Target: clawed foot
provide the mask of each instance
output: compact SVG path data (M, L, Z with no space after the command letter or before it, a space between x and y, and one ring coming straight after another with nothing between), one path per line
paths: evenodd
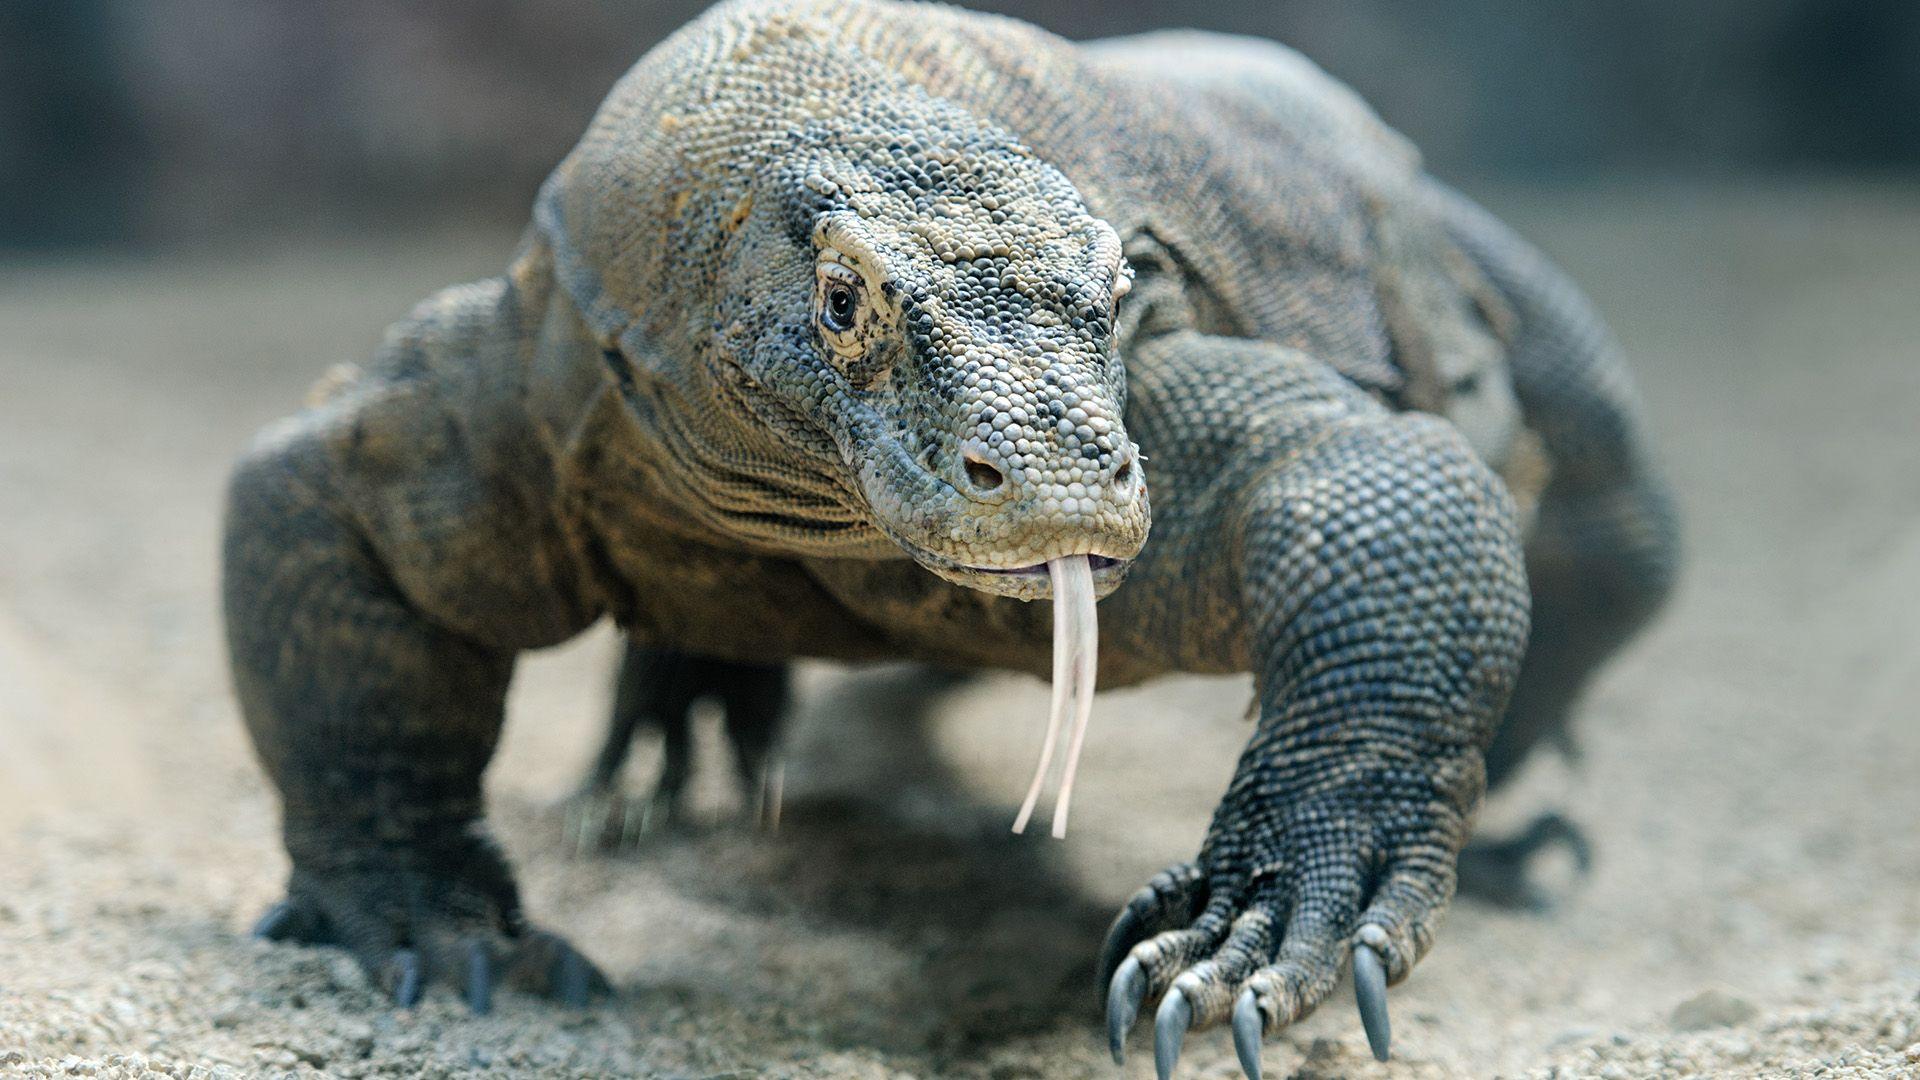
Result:
M678 799L659 791L644 797L632 797L616 791L588 787L568 798L561 806L562 828L567 848L581 855L631 849L650 836L675 824L680 820Z
M558 935L528 927L520 913L514 887L496 857L483 856L446 875L416 870L309 872L296 867L287 898L271 907L253 927L253 936L267 940L345 948L401 1008L415 1006L428 984L441 983L457 988L475 1014L490 1012L496 986L505 985L581 1007L610 992L610 984L591 962Z
M1160 997L1154 1020L1155 1064L1159 1080L1171 1078L1187 1032L1229 1020L1238 1057L1247 1077L1260 1080L1262 1040L1310 1013L1334 987L1345 965L1352 964L1358 1010L1374 1057L1388 1059L1390 1037L1386 988L1404 979L1431 943L1433 926L1446 900L1445 874L1426 861L1437 852L1412 850L1376 873L1358 846L1325 845L1314 863L1292 880L1256 876L1252 882L1210 879L1197 866L1183 863L1164 872L1133 897L1114 924L1102 953L1109 1042L1116 1063L1123 1061L1126 1038L1149 1000Z
M1477 839L1468 843L1459 856L1459 894L1503 908L1540 912L1550 909L1556 900L1552 893L1532 878L1539 856L1555 848L1565 848L1581 878L1590 872L1593 860L1591 845L1581 829L1560 814L1551 812L1540 815L1515 837L1504 840Z

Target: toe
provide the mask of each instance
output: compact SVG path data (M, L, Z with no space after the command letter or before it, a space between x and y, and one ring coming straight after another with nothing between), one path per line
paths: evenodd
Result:
M1272 959L1277 921L1270 898L1262 898L1236 918L1225 936L1203 927L1164 933L1136 947L1116 975L1110 997L1109 1038L1119 1061L1118 1048L1137 1013L1139 1000L1152 990L1158 979L1172 978L1155 1016L1154 1037L1156 1071L1163 1080L1172 1073L1188 1031L1225 1020L1242 980Z
M1120 966L1110 981L1107 1002L1107 1026L1110 1052L1115 1065L1124 1065L1125 1038L1137 1019L1140 1007L1146 995L1147 981L1142 966L1138 960L1128 957Z
M1418 858L1402 861L1388 872L1359 919L1350 944L1369 947L1384 965L1387 985L1395 985L1407 978L1415 964L1430 950L1440 918L1453 891L1452 866Z
M382 982L391 995L396 1005L402 1008L410 1008L417 1004L424 989L425 973L418 953L412 949L401 949L394 952L385 966Z
M1225 1020L1243 983L1254 973L1272 960L1277 942L1275 908L1270 900L1261 900L1235 920L1231 932L1210 957L1194 965L1175 978L1172 990L1182 993L1190 1008L1193 1027L1208 1027Z
M1353 972L1357 1006L1370 1048L1376 1060L1383 1062L1389 1060L1390 1026L1386 1000L1386 972L1379 956L1370 946L1362 945L1355 948L1353 954Z
M1237 1057L1247 1080L1261 1080L1262 1073L1260 1059L1265 1023L1259 1007L1257 996L1250 988L1242 993L1236 1004L1232 1019L1232 1035Z
M512 957L505 973L514 985L536 995L548 997L574 1007L585 1007L596 997L610 993L610 984L594 965L561 936L545 931L532 931L515 941Z
M1161 872L1132 896L1113 922L1102 948L1099 965L1100 985L1109 985L1115 972L1132 949L1147 937L1189 925L1200 913L1205 904L1207 892L1206 878L1193 863L1179 863Z
M493 960L491 951L484 941L469 941L466 948L464 995L471 1011L477 1015L486 1015L491 1011L494 981Z
M310 906L290 898L277 903L268 909L252 927L251 936L257 939L272 941L287 941L314 944L328 943L331 939L321 915Z
M564 946L555 963L555 973L553 977L556 998L575 1008L583 1008L589 1004L594 990L594 984L598 974L584 956L569 946Z
M1186 929L1167 931L1145 940L1130 951L1129 958L1139 963L1146 979L1148 998L1157 997L1165 993L1179 974L1195 963L1210 955L1224 935L1221 930L1211 926L1194 926Z
M1155 1020L1155 1065L1158 1080L1169 1080L1177 1063L1186 1032L1193 1026L1193 1010L1181 990L1177 985L1163 999Z
M1233 1012L1233 1034L1237 1052L1250 1076L1256 1072L1245 1063L1257 1059L1261 1042L1269 1035L1307 1016L1332 990L1337 983L1342 964L1344 944L1340 936L1324 926L1295 920L1291 922L1275 962L1252 974L1243 984Z
M1363 877L1357 857L1322 863L1318 872L1298 886L1298 895L1269 962L1239 983L1232 1005L1234 1042L1244 1070L1251 1076L1257 1076L1260 1045L1264 1038L1305 1017L1329 995L1338 981L1350 944L1348 939L1359 913Z
M1125 1037L1137 1019L1141 1002L1165 993L1175 978L1192 963L1209 953L1221 935L1209 925L1163 932L1135 946L1117 971L1109 986L1108 1009L1109 1044L1116 1063L1123 1061Z

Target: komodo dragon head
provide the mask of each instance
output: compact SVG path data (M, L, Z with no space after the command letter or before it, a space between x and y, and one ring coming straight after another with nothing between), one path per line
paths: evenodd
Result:
M1114 350L1115 307L1131 280L1115 230L1093 214L1069 180L1007 132L924 91L866 57L839 29L800 15L734 19L723 7L651 53L614 89L583 140L544 187L536 221L560 282L620 377L630 406L670 451L690 511L738 540L785 553L908 556L941 577L979 590L1031 599L1049 595L1048 561L1087 555L1098 595L1112 590L1144 543L1150 519L1143 464L1122 420L1126 379Z

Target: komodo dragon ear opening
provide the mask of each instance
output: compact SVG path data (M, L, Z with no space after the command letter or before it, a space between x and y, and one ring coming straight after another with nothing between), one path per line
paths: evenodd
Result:
M580 313L596 338L603 342L617 340L630 317L623 308L606 297L599 271L577 246L568 227L565 176L567 170L564 165L543 183L534 205L533 230L545 244L550 254L554 282Z

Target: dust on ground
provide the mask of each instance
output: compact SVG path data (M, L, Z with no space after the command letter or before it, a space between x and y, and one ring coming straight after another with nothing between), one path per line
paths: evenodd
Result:
M1046 701L1036 681L995 678L958 693L917 724L915 698L894 675L808 671L783 828L772 836L735 828L717 767L698 790L703 825L609 859L568 855L552 805L584 769L600 724L615 642L605 630L524 662L490 795L536 918L569 935L616 978L619 1000L580 1014L504 993L493 1015L474 1019L445 990L395 1014L340 954L245 941L244 928L279 893L285 869L269 797L227 695L215 603L218 504L225 466L252 429L291 408L327 364L368 354L383 327L436 286L497 271L511 237L412 234L164 253L136 259L9 267L0 279L0 1072L33 1075L600 1075L1025 1078L1108 1077L1091 962L1109 914L1153 870L1193 852L1246 733L1244 680L1180 680L1100 698L1070 841L1007 835ZM1457 906L1435 952L1393 997L1396 1061L1368 1058L1347 990L1268 1047L1268 1075L1394 1077L1920 1074L1920 474L1920 191L1815 184L1763 192L1680 189L1514 194L1495 201L1588 285L1632 351L1688 516L1688 575L1670 614L1597 685L1582 716L1582 763L1541 762L1484 819L1496 829L1556 805L1591 829L1600 858L1592 877L1546 918ZM1190 1037L1182 1076L1237 1076L1228 1040L1217 1032ZM1151 1075L1139 1036L1125 1076ZM701 729L710 764L722 760L710 718Z

